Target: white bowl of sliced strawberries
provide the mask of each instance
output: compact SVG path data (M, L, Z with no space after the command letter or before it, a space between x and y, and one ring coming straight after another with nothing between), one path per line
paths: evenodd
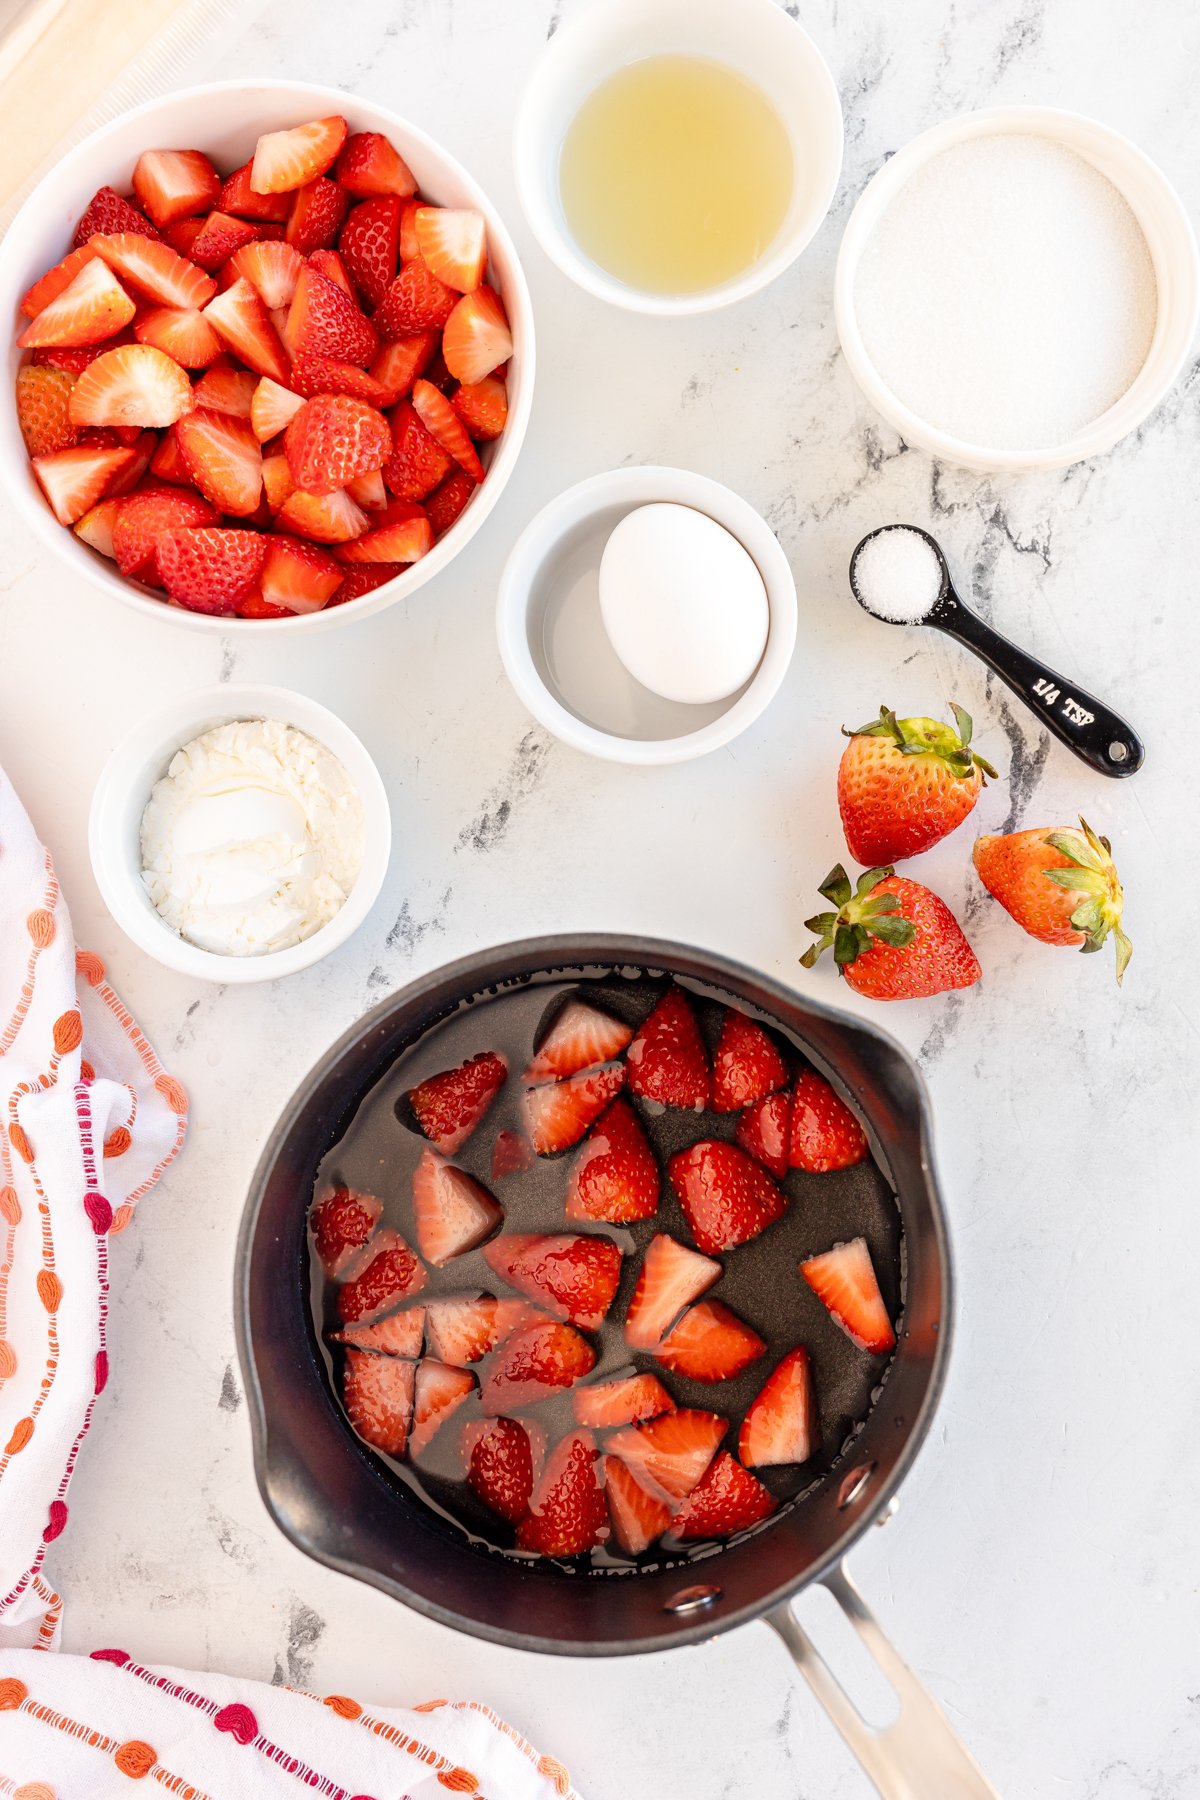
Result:
M107 125L67 155L31 195L0 246L0 293L11 318L10 371L17 403L0 411L0 462L6 487L36 531L75 569L138 610L203 628L307 629L380 610L442 570L484 520L512 471L528 422L534 371L532 312L526 283L504 224L470 175L422 132L384 109L332 88L264 80L199 86L150 102Z

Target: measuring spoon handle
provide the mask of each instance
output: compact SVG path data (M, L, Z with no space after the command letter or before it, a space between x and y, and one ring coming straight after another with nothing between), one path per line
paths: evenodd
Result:
M1010 641L955 597L956 604L935 621L943 631L967 645L1017 694L1054 735L1097 772L1119 779L1137 772L1144 760L1144 745L1132 727L1118 713Z

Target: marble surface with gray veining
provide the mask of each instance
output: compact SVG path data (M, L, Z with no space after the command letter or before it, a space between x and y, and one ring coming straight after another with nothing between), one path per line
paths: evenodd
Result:
M381 616L311 640L205 639L127 613L63 572L8 511L0 519L0 755L55 854L82 941L95 947L195 1104L190 1149L114 1250L110 1385L81 1460L52 1572L67 1594L66 1641L399 1703L452 1692L486 1698L566 1762L591 1800L863 1800L868 1784L764 1627L752 1625L690 1653L588 1664L528 1657L461 1638L302 1558L267 1521L254 1482L229 1303L236 1229L250 1169L277 1110L318 1052L375 1000L456 952L544 929L640 929L719 948L858 1010L829 968L806 979L796 965L816 884L842 851L832 788L840 728L888 701L903 711L936 710L952 695L976 715L979 746L1004 770L976 814L986 829L1069 821L1080 810L1111 836L1127 888L1135 958L1119 998L1107 963L1037 946L983 898L968 869L969 829L930 853L919 871L959 912L987 970L977 991L876 1012L919 1058L932 1088L961 1285L958 1343L943 1408L894 1519L855 1551L851 1568L885 1623L1008 1800L1179 1800L1200 1793L1200 1386L1195 1375L1200 1226L1195 1163L1198 1020L1187 832L1194 832L1200 382L1194 362L1148 425L1105 458L1061 473L994 479L937 465L875 417L845 373L831 319L837 239L863 181L916 131L959 111L999 102L1048 102L1096 115L1143 144L1200 211L1200 11L1177 0L1139 8L1098 0L801 0L791 6L828 55L846 105L847 160L833 213L805 257L764 295L711 317L660 324L610 310L575 291L533 245L515 203L507 148L517 89L568 0L270 0L232 48L196 61L187 79L267 74L332 81L408 113L479 173L514 228L536 299L540 381L521 465L486 527L438 581ZM395 811L395 856L379 905L342 954L274 989L194 986L141 958L103 913L87 863L85 822L95 766L132 718L159 698L220 678L266 679L303 688L345 716L379 760ZM523 712L502 675L491 622L498 569L524 521L564 485L613 464L676 461L728 482L765 512L793 561L801 604L798 650L783 692L751 732L707 761L655 772L595 764L551 741ZM935 529L986 615L1126 712L1148 740L1146 769L1126 784L1088 774L947 639L875 625L848 600L846 555L864 529L900 516ZM811 1595L800 1610L827 1637L831 1621Z

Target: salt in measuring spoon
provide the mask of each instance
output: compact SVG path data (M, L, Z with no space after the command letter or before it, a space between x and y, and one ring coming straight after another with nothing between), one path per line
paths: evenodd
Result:
M1116 779L1130 775L1143 765L1145 751L1140 738L1121 716L1004 637L965 604L954 588L943 549L927 531L905 523L880 527L860 540L851 557L849 575L853 595L866 612L886 623L933 626L968 647L1016 693L1047 728L1094 770Z

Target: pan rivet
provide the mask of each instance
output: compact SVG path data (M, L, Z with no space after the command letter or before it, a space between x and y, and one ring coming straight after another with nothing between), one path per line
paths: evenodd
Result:
M722 1591L719 1587L698 1585L682 1590L669 1601L665 1603L663 1610L679 1615L684 1615L707 1608L715 1603L721 1597Z
M862 1497L875 1471L876 1464L870 1463L848 1473L839 1487L837 1504L840 1509L844 1509L853 1504Z

